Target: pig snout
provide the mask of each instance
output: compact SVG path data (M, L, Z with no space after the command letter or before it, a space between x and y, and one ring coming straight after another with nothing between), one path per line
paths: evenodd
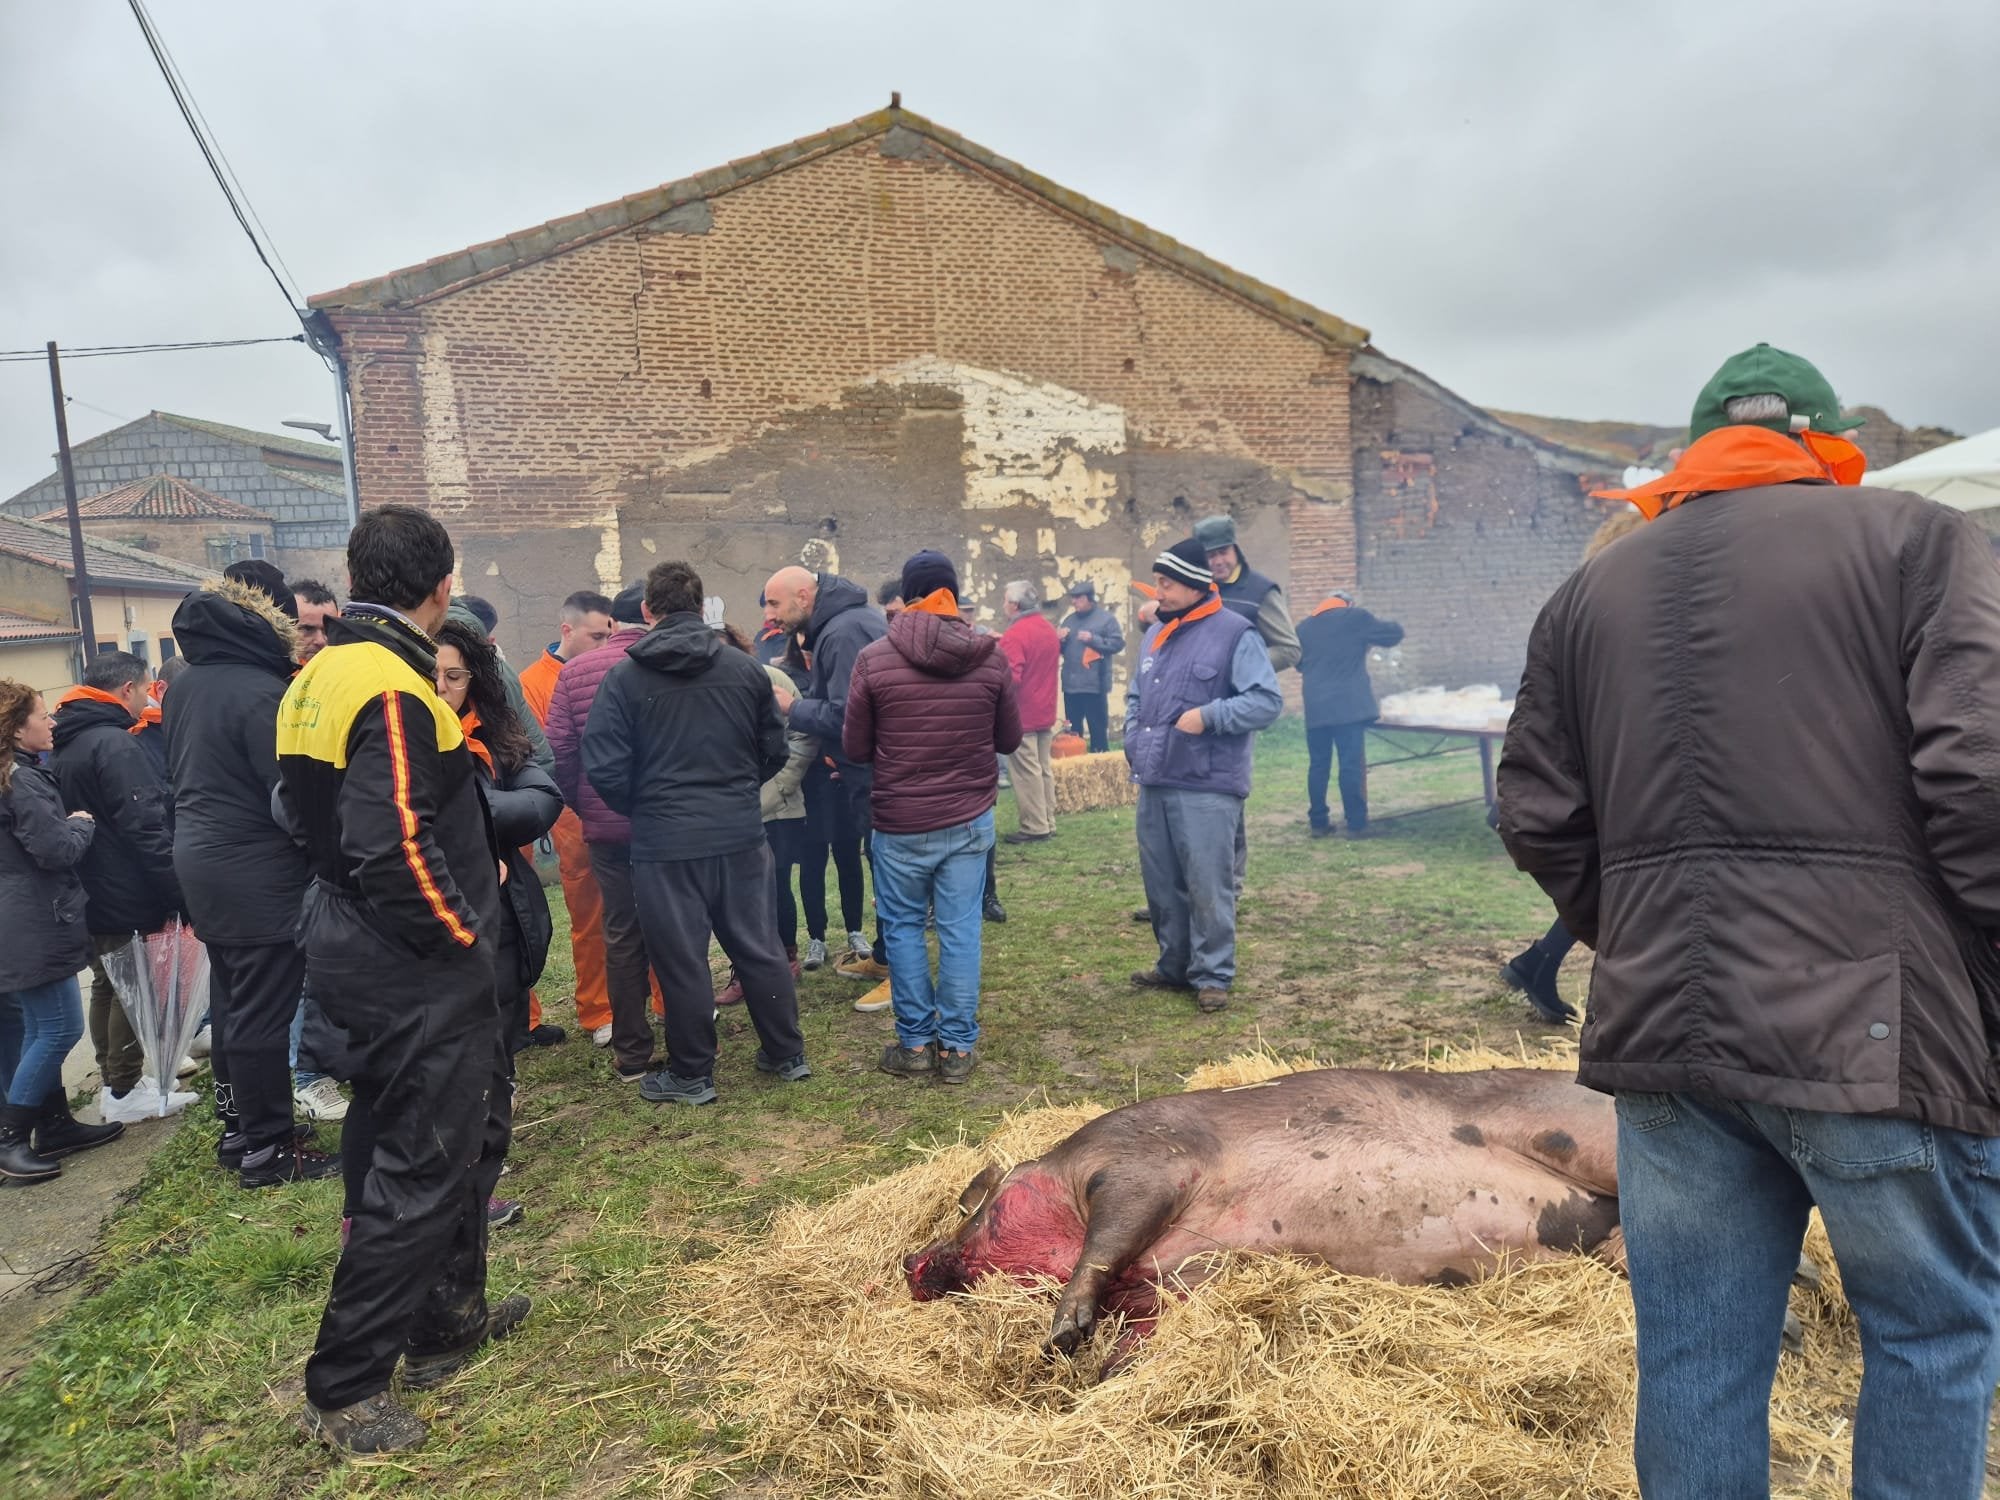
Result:
M963 1255L950 1242L940 1242L905 1256L902 1265L913 1300L924 1301L966 1290L971 1283Z

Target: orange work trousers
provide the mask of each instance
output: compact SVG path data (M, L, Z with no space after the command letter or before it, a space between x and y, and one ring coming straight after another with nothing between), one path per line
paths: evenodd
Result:
M576 979L575 1008L579 1027L590 1032L611 1022L607 980L607 963L602 931L603 898L591 869L581 821L573 810L565 809L552 829L552 840L557 853L563 892L571 923L571 946ZM663 1013L663 1000L657 980L649 974L652 1013Z

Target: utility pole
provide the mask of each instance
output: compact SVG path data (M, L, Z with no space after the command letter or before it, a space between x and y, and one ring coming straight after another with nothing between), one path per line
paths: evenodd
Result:
M82 661L87 664L96 651L96 639L88 573L66 417L66 404L62 386L57 343L49 340L46 347L52 389L60 471L64 486L66 511L74 574L74 593L82 639Z

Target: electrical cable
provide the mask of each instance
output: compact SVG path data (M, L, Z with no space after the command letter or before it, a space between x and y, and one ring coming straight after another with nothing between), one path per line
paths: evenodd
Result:
M302 334L222 340L146 343L94 346L62 347L59 351L63 360L235 347L281 343L307 343L306 335ZM0 351L0 363L46 361L46 349Z

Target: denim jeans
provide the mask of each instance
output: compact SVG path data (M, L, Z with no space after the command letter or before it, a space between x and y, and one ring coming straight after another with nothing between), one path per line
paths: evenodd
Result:
M306 1016L307 994L302 992L298 1005L295 1009L289 1032L289 1059L294 1072L294 1091L301 1091L328 1075L309 1069L299 1068L299 1057L302 1034Z
M1989 1410L2000 1362L2000 1141L1904 1119L1833 1114L1722 1100L1708 1093L1621 1093L1617 1096L1619 1199L1638 1327L1639 1394L1634 1453L1646 1500L1763 1500L1770 1492L1769 1402L1788 1294L1811 1206L1818 1206L1860 1328L1864 1371L1853 1436L1853 1494L1857 1500L1976 1500L1982 1493Z
M1317 829L1331 826L1326 791L1336 755L1338 759L1338 785L1344 819L1351 830L1360 831L1368 826L1366 746L1367 723L1309 726L1307 732L1309 759L1307 783L1310 825Z
M8 1103L41 1106L51 1093L60 1089L64 1060L85 1032L80 983L72 976L30 989L0 993L0 1086Z
M899 1041L905 1048L920 1048L935 1040L942 1049L969 1052L978 1039L977 1011L980 991L983 900L987 857L995 842L991 808L969 822L925 833L896 835L875 828L872 838L878 917L887 951L894 1016ZM934 980L925 941L926 907L934 907L939 954Z

